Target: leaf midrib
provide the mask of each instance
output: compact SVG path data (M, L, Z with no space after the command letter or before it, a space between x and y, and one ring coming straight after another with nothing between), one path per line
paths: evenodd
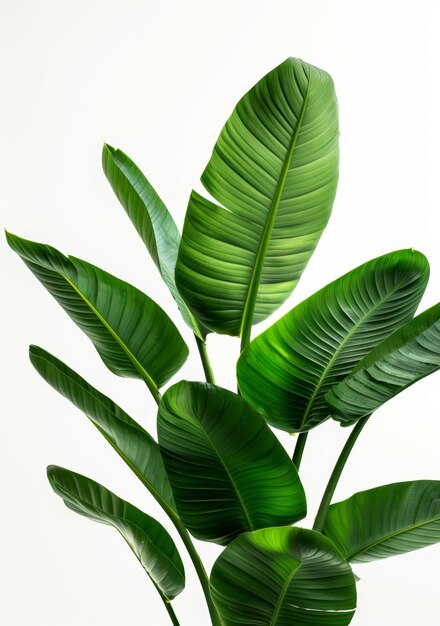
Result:
M298 565L290 574L287 578L283 587L279 595L275 609L272 617L269 626L276 626L276 620L277 620L283 603L289 587L292 580L295 575L301 567L303 562L298 560Z
M260 284L261 275L263 270L268 245L286 181L292 160L308 102L311 80L309 76L306 92L289 147L284 160L279 181L276 188L268 214L256 256L254 265L244 306L240 330L240 336L244 338L246 344L248 343L253 319L256 301Z

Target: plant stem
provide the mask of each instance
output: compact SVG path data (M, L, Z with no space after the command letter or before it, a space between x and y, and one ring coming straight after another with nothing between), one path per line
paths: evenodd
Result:
M194 334L198 349L201 359L205 375L206 381L209 383L215 384L215 379L213 371L210 363L208 354L206 344L201 338Z
M178 619L171 604L171 603L157 586L154 582L153 583L159 594L163 602L172 622L173 626L180 626Z
M297 440L293 454L292 461L298 471L299 469L308 435L308 431L304 433L300 433Z
M367 415L357 421L357 422L349 436L345 445L341 452L330 478L321 501L314 523L313 530L321 532L324 525L326 516L337 485L343 470L353 447L360 433L371 415Z

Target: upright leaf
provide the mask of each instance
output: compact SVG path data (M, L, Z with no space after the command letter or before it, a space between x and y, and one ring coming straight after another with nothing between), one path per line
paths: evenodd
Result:
M429 274L427 259L420 253L413 250L400 250L375 259L364 264L331 283L298 305L254 340L240 356L237 369L239 385L243 397L264 414L267 421L274 426L290 432L303 432L311 429L328 418L330 413L325 396L332 387L350 373L353 368L368 352L400 326L411 319L425 290Z
M285 527L266 529L244 534L233 541L218 558L211 573L211 587L213 599L225 626L291 626L345 626L351 622L356 605L356 592L354 576L349 565L343 559L331 542L320 533L299 528Z
M338 113L333 81L325 72L298 59L289 58L259 81L239 102L221 132L201 180L206 189L219 205L193 192L189 202L176 269L177 286L194 314L209 328L217 332L248 337L252 323L264 320L284 302L296 285L329 219L336 190L338 174Z
M98 391L69 367L48 352L36 346L30 346L30 360L40 375L55 389L70 401L85 414L121 457L125 461L165 510L176 515L174 500L158 445L154 439L131 417L109 398Z
M305 495L296 470L288 455L258 413L236 394L214 385L183 381L166 390L159 407L158 424L159 443L173 492L178 513L188 530L197 538L224 544L244 531L292 523L306 515Z
M371 561L405 553L440 542L440 481L428 480L390 484L358 493L344 501L330 505L323 531L333 542L349 562L359 563Z
M374 411L387 401L417 381L440 369L440 304L437 304L412 320L399 329L367 355L354 369L351 374L332 389L326 396L333 417L343 423L355 420Z
M106 366L117 375L143 379L157 398L158 388L167 382L181 367L188 355L188 349L176 327L163 310L152 300L136 288L93 265L73 257L66 257L57 250L49 246L25 240L8 233L8 243L75 322L90 338Z
M174 220L163 202L142 172L129 157L120 150L105 143L102 154L102 161L104 172L116 195L146 246L164 281L175 299L185 321L198 336L203 339L205 335L205 330L201 328L183 300L176 286L174 277L178 251L181 237Z
M166 597L171 600L183 590L185 583L184 567L174 542L166 530L154 519L92 480L88 478L57 466L49 466L48 471L48 478L53 489L64 501L68 508L95 521L110 525L117 529L126 541L153 582Z

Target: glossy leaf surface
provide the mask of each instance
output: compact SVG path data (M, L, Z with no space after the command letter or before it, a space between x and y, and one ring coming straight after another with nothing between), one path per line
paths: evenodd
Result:
M419 480L419 481L390 484L358 493L346 500L330 506L323 531L335 544L348 561L359 563L385 558L405 553L440 542L440 481Z
M412 318L426 287L429 271L427 260L421 253L411 250L401 250L380 257L364 264L331 283L298 305L254 340L240 356L237 368L239 385L243 397L264 414L267 422L283 430L303 432L309 430L328 418L330 413L325 396L332 387L348 375L356 364L379 343L388 337L392 332Z
M117 529L126 541L154 583L168 599L172 599L183 590L185 583L184 568L176 547L168 532L154 519L114 494L91 479L57 466L49 466L48 471L48 478L53 489L64 501L68 508L95 521L110 525Z
M180 517L190 532L199 539L225 544L242 532L263 527L293 523L306 515L305 495L296 470L289 456L258 413L236 394L214 385L183 381L167 390L159 407L158 426L159 443Z
M117 375L143 379L154 393L182 366L188 355L188 349L176 327L163 310L152 300L136 288L93 265L73 257L66 257L57 250L49 246L25 240L8 233L8 243L75 322L92 341L106 366Z
M264 320L284 302L296 285L329 219L336 190L338 174L338 114L333 82L327 73L298 59L290 58L266 75L240 100L221 132L201 181L218 205L194 192L189 202L176 269L176 279L179 290L196 316L211 330L232 335L241 335L250 329L250 324Z
M134 420L114 402L109 398L97 390L64 363L46 351L36 346L30 346L30 360L40 375L56 390L69 400L88 417L115 450L129 466L158 501L167 511L171 508L175 513L175 505L171 489L157 442Z
M342 422L350 422L374 411L387 401L417 381L440 369L440 304L437 304L412 320L394 333L365 357L354 369L352 373L332 389L326 397L334 418Z
M225 626L337 626L345 626L351 622L356 604L356 593L354 577L350 567L327 538L316 532L299 528L286 527L282 528L270 528L242 535L233 541L221 554L214 565L211 576L211 586L213 598Z
M146 246L163 279L177 303L184 319L196 334L203 338L206 333L201 330L197 322L183 300L176 286L174 277L179 245L181 237L174 220L162 200L142 172L130 158L120 150L105 143L102 154L102 161L104 172L116 195Z

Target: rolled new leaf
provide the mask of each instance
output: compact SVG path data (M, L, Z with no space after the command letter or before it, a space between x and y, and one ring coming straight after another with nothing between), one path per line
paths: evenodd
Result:
M183 381L169 388L163 396L158 412L158 435L160 448L173 492L178 513L188 530L197 538L225 545L240 533L264 527L293 523L306 515L305 495L295 467L284 449L259 414L238 395L215 385Z
M115 450L134 472L167 513L177 514L171 489L157 442L143 428L115 403L109 398L97 390L64 363L46 351L36 346L30 346L29 352L30 360L40 375L56 390L69 400L86 415Z
M188 349L179 332L165 312L152 300L138 289L95 266L74 257L66 257L53 247L29 241L7 233L8 243L75 322L92 341L105 365L116 375L143 379L157 399L158 388L165 384L180 368L188 356Z
M91 479L57 466L49 466L47 472L50 483L55 492L62 498L68 508L95 521L110 525L117 529L126 541L153 582L170 601L184 589L185 581L184 567L174 542L166 530L156 520L122 499Z
M358 493L344 501L331 505L329 509L323 530L324 534L330 538L348 561L355 563L361 563L386 558L419 549L440 542L440 481L430 480L421 480L386 485Z
M242 626L247 623L256 626L346 626L352 621L356 605L356 592L354 576L348 563L344 560L331 542L320 533L300 528L285 527L266 529L244 534L233 541L218 558L211 573L211 586L212 596L225 626Z
M362 358L395 330L412 318L426 287L429 274L429 265L424 255L414 250L399 250L374 259L349 272L306 299L254 340L240 356L237 366L238 383L243 397L263 414L268 423L287 432L305 432L329 418L330 412L325 396L333 386L345 378Z
M104 172L112 188L143 241L179 308L185 321L200 338L204 339L207 329L202 329L185 303L176 286L174 277L179 245L181 237L174 220L162 200L142 172L130 158L120 150L105 143L102 154L102 161Z
M440 369L440 304L437 304L407 323L369 353L353 370L350 375L330 390L326 396L333 418L343 423L350 423L376 410L387 401L419 380Z
M221 132L201 180L206 189L218 204L193 192L188 205L176 269L176 283L185 300L197 318L213 331L238 336L249 336L251 324L264 320L283 303L295 287L329 219L336 190L338 175L338 118L337 103L332 79L327 73L298 59L289 58L262 78L239 102Z

